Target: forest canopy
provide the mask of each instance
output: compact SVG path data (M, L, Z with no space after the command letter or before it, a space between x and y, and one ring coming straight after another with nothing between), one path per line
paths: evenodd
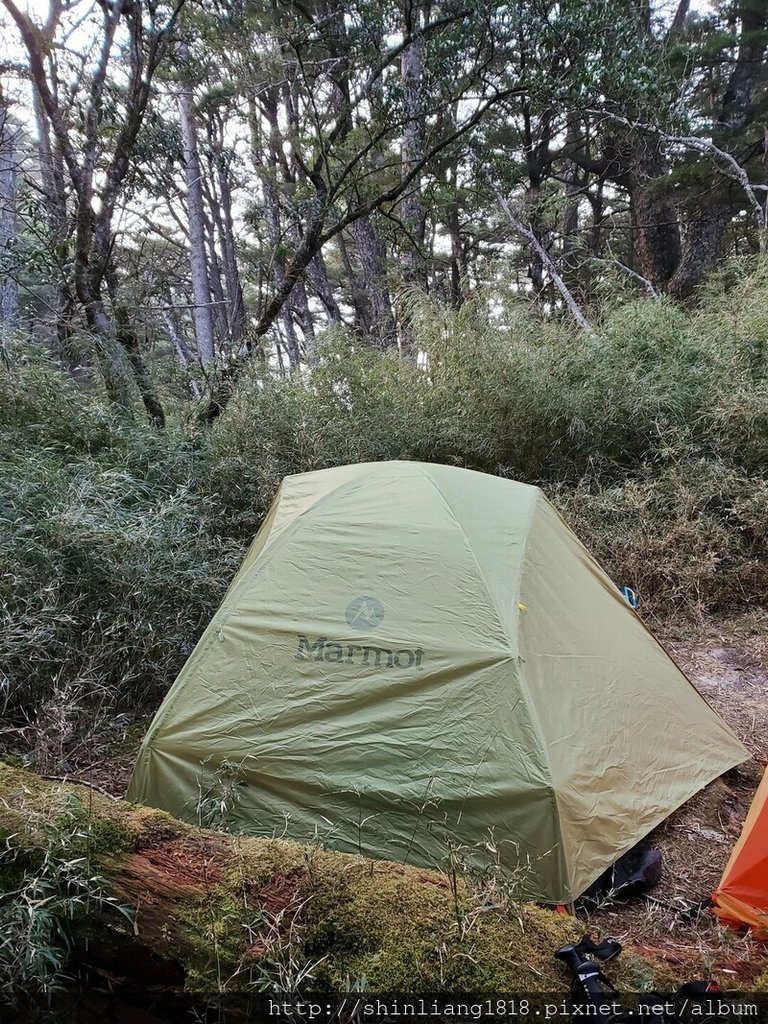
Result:
M3 692L10 708L32 707L69 688L155 704L194 645L285 474L365 459L410 458L467 466L543 485L618 580L637 589L649 614L727 613L759 602L765 555L768 292L764 251L768 210L768 10L762 0L732 0L708 6L627 0L527 0L508 4L394 3L105 2L55 0L29 6L2 0L3 58L0 100L0 315L2 319L3 550Z
M416 460L464 467L539 485L618 586L634 590L640 615L668 642L690 643L683 666L758 758L765 754L764 639L768 506L768 10L765 0L354 0L0 0L0 760L0 1002L64 988L110 933L113 970L140 932L151 951L172 955L186 995L227 991L222 962L238 986L304 984L319 948L323 985L514 984L554 987L560 977L549 947L572 937L572 919L520 904L508 881L458 879L456 861L439 877L258 839L249 846L119 801L145 727L214 614L286 475L368 460ZM681 948L679 895L716 882L756 784L756 765L711 786L663 839L682 880L642 923L650 942ZM711 967L727 945L697 908L687 955ZM224 787L200 802L200 825L222 826L231 793ZM482 912L480 959L469 957L464 938ZM649 960L630 961L627 984L651 983ZM246 864L259 884L247 892L231 871ZM739 982L758 978L747 940ZM346 931L369 952L350 959ZM518 962L517 933L530 944ZM130 963L140 980L147 960Z
M3 0L4 61L0 110L0 250L2 254L2 322L63 371L104 387L108 400L127 417L136 416L139 396L152 423L165 424L167 400L161 392L171 364L209 422L222 411L243 368L254 361L272 372L300 371L318 362L327 330L344 329L351 345L371 346L418 362L411 324L411 298L425 294L441 308L457 308L484 289L491 306L513 296L552 320L571 319L588 331L607 296L628 291L689 301L723 257L762 253L767 225L766 10L761 0L734 0L701 10L682 0L674 8L644 0L520 0L511 4L411 3L215 3L61 2L25 6Z

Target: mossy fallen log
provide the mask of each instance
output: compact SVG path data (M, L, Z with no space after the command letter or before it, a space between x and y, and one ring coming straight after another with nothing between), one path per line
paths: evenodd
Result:
M27 924L35 913L53 915L52 937L70 937L61 970L76 966L112 989L170 992L201 1004L225 995L258 991L543 992L566 991L569 978L551 955L557 947L580 936L585 927L567 915L517 901L499 877L474 878L457 870L442 873L336 853L283 840L247 838L189 826L162 812L113 801L82 786L48 782L0 762L0 842L7 848L0 862L0 905L6 921L14 919L13 907ZM28 988L46 983L45 968L34 975L35 961L21 938L15 947L17 961L2 965L6 990L13 990L15 970ZM612 975L616 984L632 990L649 979L649 964L629 952Z

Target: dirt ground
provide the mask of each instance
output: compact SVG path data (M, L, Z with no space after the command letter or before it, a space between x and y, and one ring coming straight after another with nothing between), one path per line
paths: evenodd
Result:
M615 937L655 960L663 960L681 977L712 977L725 988L748 988L768 966L768 943L760 943L721 925L706 911L690 915L689 909L707 898L715 889L768 760L768 615L761 614L729 622L702 621L695 629L688 623L674 631L657 631L660 640L710 704L726 720L755 758L726 774L684 805L648 838L662 851L664 862L662 879L649 898L602 907L591 913L579 912L587 930ZM54 777L83 781L114 797L121 797L127 788L133 760L149 719L126 717L98 731L99 738L71 752ZM27 737L19 736L9 751L28 756Z
M706 899L716 887L741 828L753 796L768 761L768 622L763 616L732 623L703 622L697 635L659 636L679 666L754 755L754 759L724 775L684 805L648 838L664 855L662 879L649 898L624 905L612 905L583 916L589 927L627 943L692 977L713 977L723 988L748 987L768 966L768 946L720 925L707 911L690 914L688 909Z

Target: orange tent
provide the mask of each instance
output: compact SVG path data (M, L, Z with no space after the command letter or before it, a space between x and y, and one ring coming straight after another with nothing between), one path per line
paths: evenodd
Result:
M726 866L718 888L713 895L714 913L725 923L751 927L756 937L768 938L768 772L767 770L753 800L740 836Z

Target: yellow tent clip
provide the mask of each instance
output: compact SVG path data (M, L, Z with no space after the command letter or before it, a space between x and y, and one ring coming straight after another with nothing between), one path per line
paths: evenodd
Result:
M518 603L518 608L521 612L525 612L527 611L527 607L526 605L522 603Z

